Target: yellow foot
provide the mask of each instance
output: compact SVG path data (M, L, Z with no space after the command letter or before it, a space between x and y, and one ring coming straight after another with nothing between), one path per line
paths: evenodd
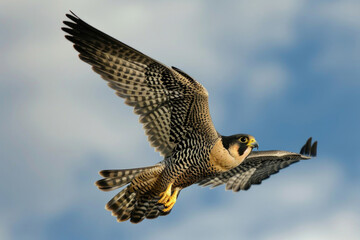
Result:
M177 198L177 197L179 190L180 189L176 188L175 189L173 193L169 199L168 199L167 203L164 204L165 207L168 207L166 208L161 211L166 212L167 212L171 210L176 202Z
M172 183L170 183L167 188L164 192L160 193L160 195L158 195L162 198L158 201L158 203L165 204L167 203L171 196L172 188Z
M166 212L167 212L171 210L175 203L176 203L177 197L179 190L178 188L175 188L174 192L172 194L172 184L173 183L169 184L167 188L164 192L159 195L162 198L157 202L163 204L166 208L161 211Z

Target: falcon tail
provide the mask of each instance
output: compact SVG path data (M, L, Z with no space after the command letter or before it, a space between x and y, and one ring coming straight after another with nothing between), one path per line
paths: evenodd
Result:
M124 186L125 185L131 182L138 174L147 170L149 170L155 167L156 166L153 166L149 167L138 168L128 169L106 170L99 171L99 175L100 175L105 178L98 180L95 184L100 190L105 191L111 191Z
M128 185L110 200L105 207L107 210L112 211L112 215L117 217L118 222L129 220L133 223L137 223L141 221L145 218L155 218L161 215L166 215L170 212L163 212L164 206L165 205L157 203L160 197L153 194L151 191L162 172L164 168L164 164L159 164L149 167L118 170L103 170L98 173L104 178L96 182L95 184L101 191L110 191Z

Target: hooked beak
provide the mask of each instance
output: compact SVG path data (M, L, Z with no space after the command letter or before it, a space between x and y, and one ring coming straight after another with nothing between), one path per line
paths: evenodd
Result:
M259 146L256 140L254 139L256 138L251 138L248 143L247 146L254 148L256 147L258 149Z

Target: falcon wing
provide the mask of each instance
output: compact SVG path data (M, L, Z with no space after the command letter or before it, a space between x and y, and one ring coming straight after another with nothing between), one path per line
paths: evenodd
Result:
M299 153L301 154L285 151L259 151L253 152L238 166L215 177L205 179L199 182L199 185L215 187L226 183L226 191L231 189L235 192L241 190L248 190L252 184L260 184L265 179L269 178L271 175L276 173L292 164L301 160L309 159L316 156L317 152L317 142L311 143L312 139L310 137Z
M201 134L206 141L213 142L219 137L213 125L208 108L208 93L202 85L180 70L174 67L170 68L117 40L94 28L72 13L66 15L71 21L63 21L67 27L62 28L68 35L64 36L74 44L74 48L79 52L80 59L91 65L93 70L108 82L109 86L115 90L117 95L125 99L125 103L133 107L136 114L140 115L140 121L143 125L146 134L151 145L164 156L170 155L177 144L188 137L189 133Z

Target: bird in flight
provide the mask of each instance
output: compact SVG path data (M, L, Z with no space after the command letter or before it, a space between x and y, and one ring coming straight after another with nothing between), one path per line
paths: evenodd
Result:
M258 148L258 144L253 136L246 134L238 134L230 136L223 136L216 131L210 116L208 104L208 92L202 85L180 69L173 67L169 67L153 59L87 24L72 12L66 15L68 20L63 22L66 26L61 29L68 34L64 36L74 44L74 48L79 52L80 59L91 65L93 70L108 82L108 86L115 90L118 96L125 99L126 104L132 106L144 128L150 144L163 156L163 160L153 166L131 169L109 170L103 170L98 173L104 178L96 182L96 186L102 191L110 191L126 186L106 204L106 209L112 212L119 222L129 220L133 223L137 223L146 218L150 219L169 214L174 206L181 190L195 183L205 186L217 186L226 183L226 188L235 191L246 190L253 184L260 184L262 180L295 162L316 156L317 141L311 145L311 137L299 153L283 151L256 151L252 152L253 148Z

